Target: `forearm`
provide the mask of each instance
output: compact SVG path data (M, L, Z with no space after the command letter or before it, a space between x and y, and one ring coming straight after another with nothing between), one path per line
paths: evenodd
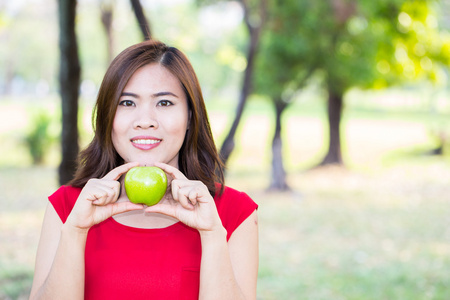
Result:
M217 232L212 232L214 231L200 233L202 244L202 253L200 279L200 294L199 299L230 299L234 300L245 299L235 277L232 266L226 238L226 230L223 228Z
M48 276L43 284L33 298L34 299L84 299L85 262L84 260L87 231L81 231L67 225L62 226L60 240L56 254Z

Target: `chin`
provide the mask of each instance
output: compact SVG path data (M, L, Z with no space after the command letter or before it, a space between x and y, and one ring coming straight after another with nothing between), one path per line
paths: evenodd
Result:
M156 161L152 160L138 160L140 166L146 166L144 167L154 166L154 165Z
M171 159L164 158L160 158L152 157L154 158L146 157L135 157L134 159L130 159L129 162L139 162L139 165L142 166L154 166L156 162L157 163L163 163L174 166L174 167L178 168L178 157Z
M159 161L158 160L146 158L140 157L135 157L133 158L129 157L126 159L124 159L124 163L137 162L139 163L139 166L154 166L155 163Z

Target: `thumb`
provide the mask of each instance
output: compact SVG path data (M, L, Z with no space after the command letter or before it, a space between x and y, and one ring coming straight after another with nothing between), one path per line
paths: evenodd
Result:
M175 210L173 206L161 203L145 208L145 212L152 213L159 213L172 217L176 218L176 215Z
M144 205L140 204L137 204L127 201L123 202L117 202L113 204L112 209L113 207L112 216L125 212L144 209Z

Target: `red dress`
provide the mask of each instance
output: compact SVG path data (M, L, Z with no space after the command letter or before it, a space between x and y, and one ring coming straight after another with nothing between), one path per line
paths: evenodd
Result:
M179 222L165 228L155 229L145 229L126 226L118 223L112 217L90 228L88 234L85 253L85 299L101 300L106 299L198 299L199 293L199 278L201 254L201 241L198 231ZM257 209L257 205L248 195L225 186L224 194L215 197L215 202L223 225L227 231L227 241L238 226ZM62 185L49 199L64 224L71 211L82 189Z

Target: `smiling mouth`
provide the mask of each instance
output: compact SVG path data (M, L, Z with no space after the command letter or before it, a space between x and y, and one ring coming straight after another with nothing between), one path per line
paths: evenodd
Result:
M131 140L133 143L141 145L149 145L156 144L160 142L161 142L161 140L155 139L138 139L134 140Z

